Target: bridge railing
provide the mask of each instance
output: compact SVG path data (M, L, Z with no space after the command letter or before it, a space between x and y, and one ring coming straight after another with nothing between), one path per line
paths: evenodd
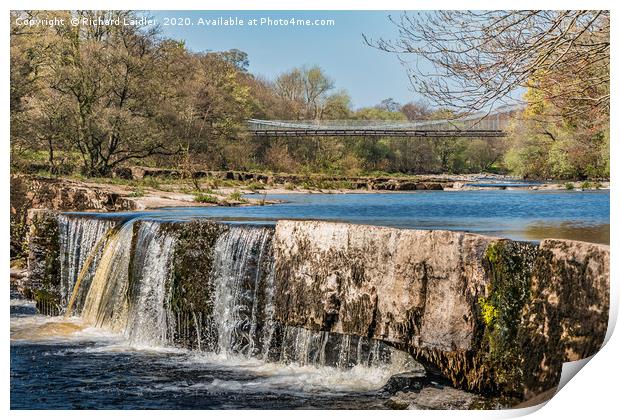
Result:
M491 114L479 113L456 119L425 120L413 121L360 120L299 120L293 121L252 119L247 121L248 130L253 131L267 131L271 132L284 131L290 132L295 131L351 131L355 130L366 131L417 131L434 132L472 131L482 132L486 131L493 132L506 130L514 112L521 107L501 107Z
M377 120L301 120L297 121L265 120L254 119L248 120L248 129L251 130L404 130L436 131L455 130L480 130L497 131L506 129L509 119L503 115L498 114L477 119L473 118L450 120L393 121Z

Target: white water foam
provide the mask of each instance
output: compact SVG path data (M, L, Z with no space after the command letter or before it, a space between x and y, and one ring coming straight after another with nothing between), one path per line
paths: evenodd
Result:
M241 386L251 389L268 389L295 392L312 392L327 390L334 392L369 391L380 389L392 375L411 369L411 358L402 357L402 352L388 350L388 359L382 358L386 351L376 342L364 341L347 337L289 327L283 329L280 343L273 339L276 333L274 291L274 272L271 244L272 231L265 227L231 226L216 240L213 250L213 272L205 273L205 282L213 282L213 325L217 333L216 352L191 351L173 346L175 316L167 307L170 291L170 270L177 237L171 231L162 229L159 222L133 219L112 236L94 264L92 280L84 292L86 297L81 318L66 319L35 316L26 321L11 323L13 340L72 342L97 342L80 350L86 353L137 353L170 355L156 363L171 363L191 369L202 367L240 372L253 378L242 382L225 378L197 383L190 386L225 390ZM82 253L110 228L110 224L90 223L78 218L67 218L63 229L66 235L75 235L75 239L64 236L63 253ZM69 278L79 271L78 258L64 254L64 260L72 263L65 271ZM202 319L192 313L198 341L202 339L200 332ZM335 360L327 367L328 356ZM331 354L325 350L329 341ZM271 351L279 360L272 360Z

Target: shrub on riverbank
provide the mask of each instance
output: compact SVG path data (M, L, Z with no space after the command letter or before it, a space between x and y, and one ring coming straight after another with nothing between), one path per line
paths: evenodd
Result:
M210 194L200 193L194 195L194 201L201 203L217 203L219 202L218 198Z

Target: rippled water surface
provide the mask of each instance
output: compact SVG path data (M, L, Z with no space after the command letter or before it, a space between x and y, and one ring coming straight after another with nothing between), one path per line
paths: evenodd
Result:
M354 194L290 194L266 195L266 199L283 200L282 204L259 206L227 207L201 207L166 209L144 212L135 212L130 214L174 219L198 217L208 217L220 220L263 222L273 222L280 219L325 220L406 228L459 230L523 240L539 240L543 238L570 239L609 244L610 199L609 190L590 191L483 190L479 191L419 191L408 193Z
M36 315L33 303L13 299L11 305L11 409L95 409L99 408L132 409L146 409L309 408L331 408L358 409L385 408L383 403L389 396L380 390L391 374L381 369L357 367L346 372L334 368L267 363L251 358L231 358L208 353L169 348L134 347L128 344L124 337L86 326L77 318L48 317Z

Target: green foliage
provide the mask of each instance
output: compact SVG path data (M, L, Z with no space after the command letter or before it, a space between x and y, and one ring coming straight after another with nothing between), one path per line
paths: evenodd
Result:
M140 187L135 187L131 193L130 196L133 197L143 197L145 194L144 188Z
M227 196L227 199L231 201L240 202L246 202L247 200L242 197L242 193L240 191L236 190L235 190Z
M482 318L484 322L487 327L494 328L497 319L500 313L498 309L490 303L483 297L479 297L478 304L480 305Z
M573 183L569 182L568 182L564 184L564 188L567 190L574 190L575 187Z
M144 187L156 189L160 189L161 185L160 180L154 177L146 177L141 180L140 181L140 185Z
M219 202L218 198L210 194L200 193L198 193L194 195L194 201L201 203L217 203Z
M520 120L513 123L508 140L509 148L503 159L505 166L515 175L532 178L579 179L609 177L609 119L608 110L594 108L585 114L581 112L576 116L575 111L557 104L539 89L530 88L525 95L528 104ZM559 85L553 89L562 89L563 84L570 86L574 81L562 78L561 84L554 80L547 80L547 75L535 77L534 84L555 83Z
M196 156L210 156L220 166L224 155L232 164L242 164L252 150L247 144L243 145L243 124L249 116L249 88L241 81L247 64L247 54L237 50L222 53L196 54L186 50L183 43L161 37L155 28L109 25L94 31L78 26L65 28L61 31L51 27L17 27L12 18L11 55L11 120L12 154L21 159L22 149L46 154L45 161L52 173L69 163L65 157L76 155L84 175L108 177L116 166L128 163L141 163L145 160L158 164L156 157L177 155L183 147L191 148ZM123 19L136 17L133 11L77 12L50 12L68 21L70 17L86 18ZM26 12L12 12L13 17ZM238 153L240 148L245 148L245 154Z
M285 104L284 108L289 119L317 119L322 118L322 113L325 110L330 99L329 93L334 87L334 81L328 76L323 71L319 66L314 66L310 67L304 67L294 68L287 72L281 74L275 81L274 86L276 94Z
M405 115L399 111L389 111L389 110L376 107L369 107L360 109L353 114L353 119L362 120L375 120L398 121L406 121L407 119Z

